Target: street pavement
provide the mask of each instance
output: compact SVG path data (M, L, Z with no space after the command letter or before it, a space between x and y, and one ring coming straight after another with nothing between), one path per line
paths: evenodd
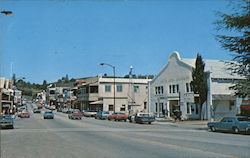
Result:
M17 118L15 122L15 130L1 130L1 158L197 158L216 157L235 158L239 157L246 158L250 158L250 136L246 135L223 133L213 133L197 126L185 124L156 122L152 124L138 124L126 122L115 122L104 120L96 120L93 118L84 118L81 120L69 120L66 114L55 112L55 119L51 120L44 120L41 114L32 114L31 118L23 119Z

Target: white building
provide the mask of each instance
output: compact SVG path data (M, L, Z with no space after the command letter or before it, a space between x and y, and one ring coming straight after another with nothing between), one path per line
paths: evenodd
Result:
M192 88L190 84L192 80L192 70L195 66L196 59L182 59L178 52L173 52L170 56L167 64L162 70L150 83L150 96L149 94L150 102L150 111L155 113L159 117L163 116L172 117L173 110L181 110L183 119L199 119L199 110L200 106L195 104L193 100L198 99L198 95L193 93ZM204 60L205 64L205 71L208 75L208 98L206 103L204 103L202 111L202 117L206 119L210 119L211 117L216 119L220 119L221 117L234 115L240 112L241 99L234 96L234 91L228 88L234 84L234 81L244 79L243 77L230 73L225 62L218 60Z
M123 78L115 77L115 90L114 87L114 78L110 77L106 77L98 76L99 77L86 78L81 86L78 87L78 101L83 109L90 109L107 111L114 112L112 111L119 112L124 112L126 113L131 112L142 111L146 109L148 104L148 83L152 79L143 79L127 78ZM115 107L114 104L114 98L115 100Z

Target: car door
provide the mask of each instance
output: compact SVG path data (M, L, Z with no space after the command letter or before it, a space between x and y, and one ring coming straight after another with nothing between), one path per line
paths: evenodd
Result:
M232 118L228 118L224 128L225 131L231 131L232 130L235 123L235 120Z
M226 125L227 121L227 118L223 118L218 124L217 122L217 126L215 128L218 130L223 130L221 131L225 130Z

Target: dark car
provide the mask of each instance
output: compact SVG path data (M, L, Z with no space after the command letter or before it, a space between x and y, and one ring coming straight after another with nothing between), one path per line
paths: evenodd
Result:
M234 133L245 132L249 133L250 131L250 121L248 117L240 116L236 116L238 117L224 117L221 121L217 122L209 122L207 125L209 129L214 132L217 131L234 132Z
M4 128L8 128L13 129L14 127L14 121L11 115L0 115L0 129Z
M108 111L101 111L97 112L97 113L95 117L95 119L107 119L109 115L110 115Z
M33 113L41 113L41 110L37 108L34 108L33 111Z
M135 116L134 121L137 123L146 123L150 124L155 121L155 116L153 114L147 113L137 113Z
M54 119L54 113L51 111L45 111L43 116L45 120L46 119Z

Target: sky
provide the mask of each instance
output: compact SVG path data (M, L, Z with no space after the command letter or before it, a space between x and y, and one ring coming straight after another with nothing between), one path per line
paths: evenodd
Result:
M17 78L25 77L28 82L42 83L44 79L50 82L54 82L68 74L69 78L79 78L106 74L111 75L113 74L112 68L107 66L100 66L99 63L107 63L116 67L116 76L123 76L129 73L129 68L132 64L134 74L153 75L157 75L167 63L169 57L173 51L179 51L181 58L196 58L197 53L200 53L204 59L214 59L227 60L231 59L230 53L222 49L216 40L214 35L218 34L213 23L217 20L216 11L226 12L230 11L229 2L225 0L124 0L46 0L1 0L0 5L0 10L11 10L14 14L11 16L0 15L0 65L1 67L0 76L10 78L11 74L15 73Z

